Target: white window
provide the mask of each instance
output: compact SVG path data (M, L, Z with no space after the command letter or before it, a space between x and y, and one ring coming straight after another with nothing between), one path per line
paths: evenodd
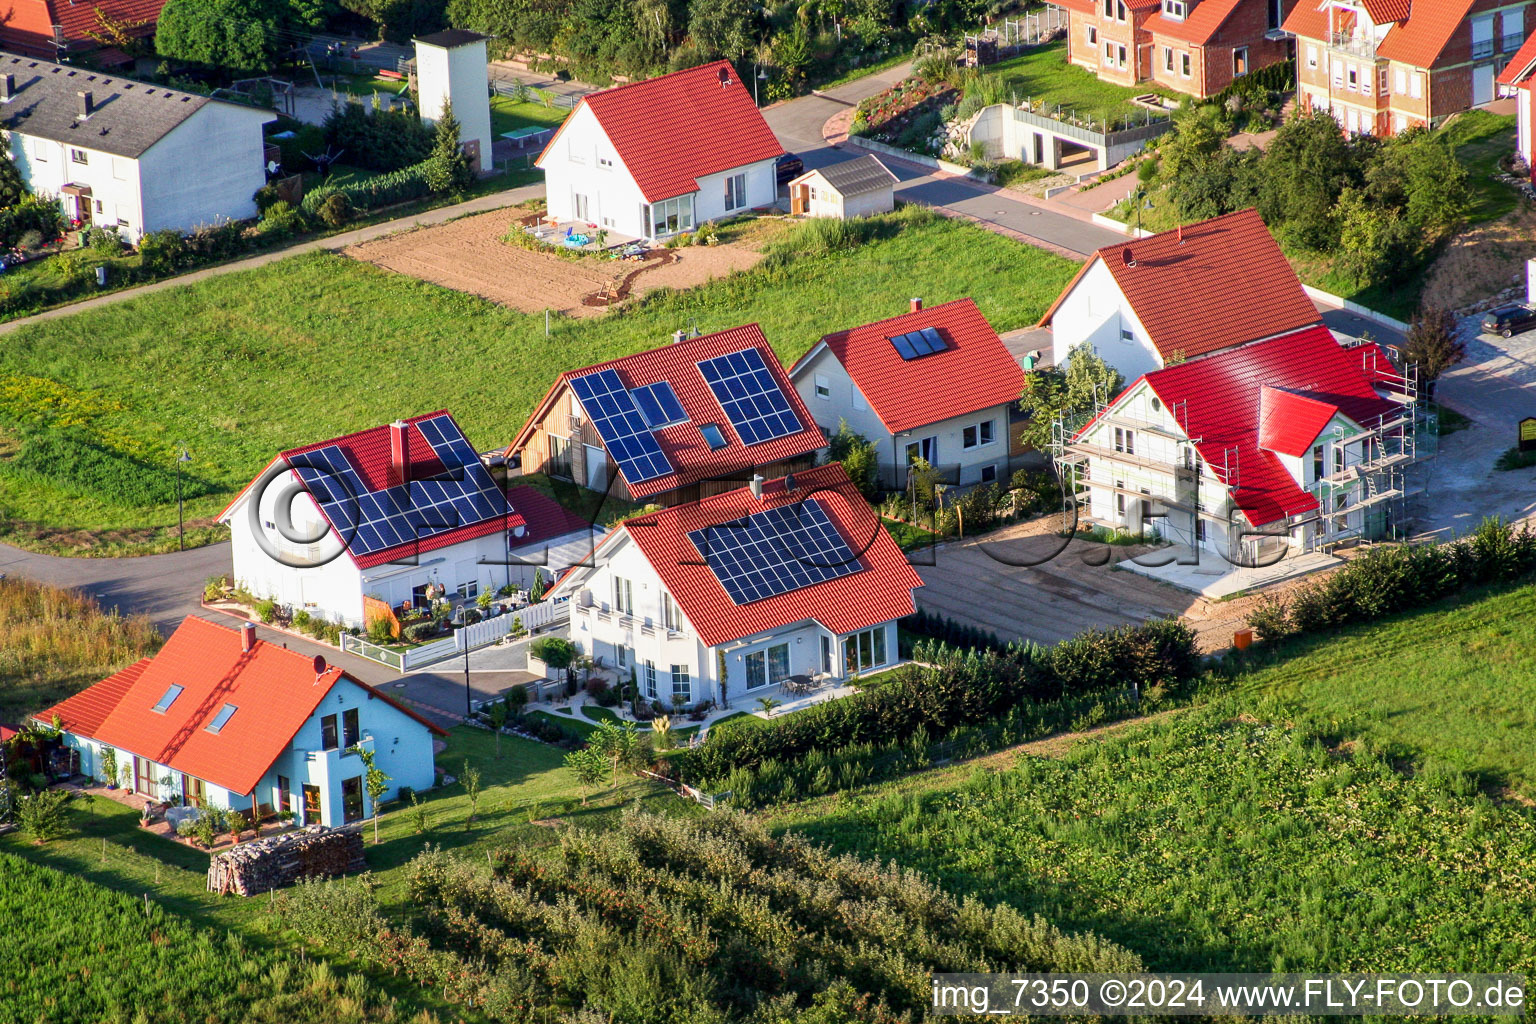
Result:
M964 428L962 434L962 448L969 449L989 444L994 441L994 421L988 420Z
M47 162L48 158L48 151L50 144L40 139L33 141L32 151L34 160L40 162Z
M614 590L614 610L625 615L633 615L633 604L632 581L618 576L613 576Z
M933 466L938 464L937 455L937 438L929 436L907 444L905 448L907 465L913 465L919 458Z
M1175 70L1174 53L1171 47L1163 46L1163 59L1165 70L1171 73Z
M693 699L690 674L688 666L684 665L673 664L671 668L672 688L673 695L675 702L679 697L682 704L692 703Z
M1182 77L1189 78L1192 74L1191 55L1187 52L1181 52L1180 57L1181 62L1180 73Z
M1418 99L1422 97L1422 75L1416 72L1409 73L1409 94L1411 98Z
M647 659L644 664L643 677L646 697L653 700L657 698L657 673L653 660Z
M1400 68L1395 71L1395 92L1400 95L1407 94L1407 76L1404 70Z
M1306 60L1308 69L1316 69L1318 66L1318 48L1314 45L1308 45L1306 48Z
M820 399L830 400L831 396L830 379L824 375L820 374L816 374L814 380L815 395Z
M71 148L70 153L72 163L84 165L88 165L88 153L83 150L75 148Z
M1114 430L1114 451L1134 455L1134 430L1117 427Z
M1113 8L1114 0L1104 0L1103 5L1103 16L1109 18L1113 16Z
M1502 42L1501 48L1505 51L1517 50L1521 45L1524 37L1524 10L1520 8L1505 10L1501 16Z
M1478 59L1491 56L1494 48L1493 39L1493 16L1489 15L1471 20L1472 45L1472 59Z
M1249 70L1249 51L1247 46L1233 48L1233 73L1234 77L1239 77L1247 74Z
M851 674L863 671L885 664L887 660L886 639L886 629L882 626L850 635L844 639L844 665L846 673Z
M1135 339L1134 333L1131 329L1122 327L1120 330L1120 340L1124 343L1133 343Z
M693 196L690 194L669 199L656 204L642 207L642 222L651 225L653 237L671 234L691 230L694 224Z
M1378 90L1379 94L1384 96L1388 94L1388 72L1386 67L1379 68L1378 83Z
M864 410L868 408L867 403L856 385L851 387L851 400L853 408L857 410Z
M668 592L663 592L661 601L662 611L662 620L664 627L670 631L682 631L682 618L679 610Z
M589 201L585 194L573 194L574 215L576 219L582 221L589 221Z
M113 175L115 179L122 180L127 180L130 176L130 172L132 165L132 161L121 158L113 158Z
M1127 21L1127 7L1123 0L1117 0L1116 9L1116 20L1122 22Z
M1360 90L1364 96L1369 96L1372 94L1372 75L1369 69L1362 69L1360 84Z
M1097 29L1095 25L1090 24L1086 26L1086 37L1088 45L1096 46L1098 41Z
M583 153L578 146L577 142L574 138L568 141L568 158L571 163L580 164L585 164L585 159Z
M600 169L607 170L611 170L613 166L613 162L611 158L604 156L599 156L597 159L597 163Z
M1344 66L1342 62L1335 60L1332 65L1333 69L1333 81L1335 88L1342 88L1344 83L1343 74L1344 76Z
M746 175L743 173L730 176L725 179L725 210L732 211L747 206L746 189Z
M1123 519L1126 513L1126 498L1123 492L1124 485L1124 480L1114 480L1114 486L1116 489L1115 500L1116 514Z
M981 468L980 477L982 483L991 483L996 481L997 477L997 467L994 465L989 465Z
M1358 67L1354 65L1348 65L1346 75L1346 84L1348 89L1352 91L1358 91L1359 87L1359 78Z
M465 582L459 582L457 589L457 594L461 599L470 600L477 598L479 594L479 584L478 580L472 580Z
M1186 0L1163 0L1162 9L1163 14L1168 17L1177 20L1184 20L1187 14Z
M1117 66L1123 70L1127 64L1127 51L1124 45L1117 46Z

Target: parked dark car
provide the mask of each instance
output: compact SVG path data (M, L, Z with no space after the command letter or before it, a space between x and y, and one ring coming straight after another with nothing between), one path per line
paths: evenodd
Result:
M1514 304L1493 309L1485 314L1481 326L1484 333L1499 334L1506 338L1536 327L1536 309L1526 305Z
M803 173L804 169L803 159L794 154L786 153L778 158L776 165L776 180L779 187L785 186L793 179Z

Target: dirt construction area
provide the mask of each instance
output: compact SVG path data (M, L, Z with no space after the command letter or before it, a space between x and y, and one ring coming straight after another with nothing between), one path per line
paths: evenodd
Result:
M501 240L524 211L506 208L347 247L344 255L529 313L551 310L573 316L597 316L610 306L584 304L584 299L614 290L623 279L631 274L629 299L661 287L683 290L752 266L762 258L761 253L743 243L683 247L667 251L667 258L644 264L590 256L578 260L510 245Z

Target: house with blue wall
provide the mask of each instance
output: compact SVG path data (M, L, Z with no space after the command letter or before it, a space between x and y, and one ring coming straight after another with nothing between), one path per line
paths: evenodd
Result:
M373 813L357 748L373 750L376 766L391 778L388 800L404 788L424 790L434 785L433 735L444 731L403 705L325 661L258 639L252 622L235 629L189 616L154 657L146 658L35 716L46 724L58 719L67 746L79 752L81 772L104 782L115 781L152 800L268 814L291 809L301 823L334 826L360 821ZM108 750L114 751L118 779L107 780Z

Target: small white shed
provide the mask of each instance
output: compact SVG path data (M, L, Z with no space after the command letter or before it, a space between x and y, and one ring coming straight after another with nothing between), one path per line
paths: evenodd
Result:
M890 212L894 207L894 186L898 179L886 166L873 155L864 155L849 161L806 172L789 183L792 214L816 217L844 218Z

